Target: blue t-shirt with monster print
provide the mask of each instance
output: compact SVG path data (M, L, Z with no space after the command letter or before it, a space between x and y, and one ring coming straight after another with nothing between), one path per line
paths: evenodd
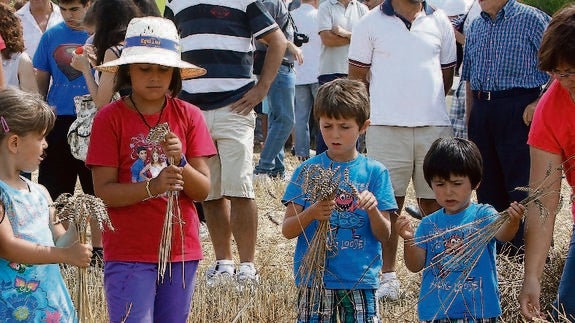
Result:
M497 280L495 237L484 246L475 243L471 244L466 243L497 218L497 211L489 205L471 203L469 207L457 214L446 214L443 208L423 218L415 233L415 240L419 246L426 250L426 257L419 297L418 308L419 320L426 321L445 319L458 319L463 318L474 319L498 317L501 313ZM468 253L464 258L458 256L463 249ZM469 251L472 247L478 248L475 253Z
M377 199L379 211L391 211L397 209L388 169L380 163L361 154L352 161L344 162L337 162L330 159L327 154L323 153L308 160L300 165L295 171L283 197L282 201L285 205L290 202L300 205L305 209L315 202L310 200L309 194L312 190L308 184L318 182L311 179L314 175L318 175L322 170L337 170L331 182L337 186L335 198L337 206L331 217L330 222L331 229L328 242L328 248L324 278L325 289L376 289L378 285L378 275L382 266L381 251L381 245L371 232L371 227L367 213L357 207L357 200L354 193L354 189L360 192L368 189ZM314 220L298 237L294 257L294 270L296 285L301 285L301 278L298 273L302 259L316 230L319 222Z

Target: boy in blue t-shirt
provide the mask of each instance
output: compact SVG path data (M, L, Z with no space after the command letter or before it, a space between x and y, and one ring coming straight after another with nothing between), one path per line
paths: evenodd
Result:
M460 138L439 138L431 146L424 159L423 169L425 179L433 190L441 209L423 218L415 233L408 216L399 216L396 223L398 233L404 240L404 258L406 266L411 272L418 272L423 269L423 273L418 305L419 320L427 322L454 322L496 322L501 313L497 280L495 240L506 241L512 240L519 227L525 207L514 201L508 209L508 219L494 234L494 238L488 239L484 247L477 239L479 235L488 235L489 229L484 228L500 217L491 205L471 203L472 191L478 187L482 176L482 158L477 146L470 141Z
M294 258L295 282L298 287L298 322L320 321L325 322L336 321L338 316L341 322L379 322L378 307L375 292L378 286L378 275L382 265L381 252L381 243L389 238L391 227L388 214L397 209L389 174L384 165L357 152L356 143L358 137L366 131L369 125L369 98L364 83L346 79L337 79L320 87L314 106L314 114L329 150L306 161L296 169L283 197L282 201L287 207L282 227L282 233L287 239L298 237ZM300 270L304 256L309 249L309 244L320 223L325 220L329 221L330 229L327 240L323 288L310 288L310 283ZM318 198L319 182L318 174L336 173L326 178L331 188L327 198Z

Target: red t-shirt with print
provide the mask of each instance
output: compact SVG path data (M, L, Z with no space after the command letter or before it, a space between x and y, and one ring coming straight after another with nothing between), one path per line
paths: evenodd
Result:
M88 166L100 166L118 168L118 183L130 183L134 181L143 181L153 176L143 168L152 161L152 156L159 157L164 164L166 159L160 146L146 140L149 129L137 112L127 106L123 100L118 100L102 108L97 114L94 120L86 162ZM123 207L109 207L108 212L115 231L105 230L103 233L104 255L106 261L157 262L162 229L167 207L167 197L160 196ZM196 107L182 100L168 97L163 113L144 116L148 124L154 126L161 116L159 123L168 122L170 130L178 136L182 143L182 149L187 159L195 157L209 157L216 154L216 149L208 130L202 112ZM202 252L199 237L199 220L192 200L181 191L178 195L183 231L178 224L174 224L171 257L172 261L185 261L202 259ZM182 230L184 239L182 248Z

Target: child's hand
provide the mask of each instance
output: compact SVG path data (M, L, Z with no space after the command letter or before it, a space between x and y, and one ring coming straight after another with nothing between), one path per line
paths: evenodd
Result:
M331 214L334 209L336 205L335 201L333 200L322 200L324 201L319 201L315 203L309 207L309 211L312 215L313 218L319 221L325 220L329 220L331 216Z
M526 210L525 206L515 201L510 204L510 206L507 211L508 211L509 217L509 221L513 222L518 223L520 222Z
M404 215L400 215L397 219L395 225L396 232L405 240L412 239L414 238L414 231L415 231L412 225L410 218Z
M174 165L169 165L162 170L154 179L150 180L150 192L154 195L158 195L164 193L168 191L179 191L183 189L184 182L182 173L183 169Z
M358 206L359 208L364 210L369 211L377 207L378 203L374 195L370 192L366 190L365 190L359 194L358 201Z
M83 50L81 52L77 50L73 52L71 61L70 65L75 69L81 72L90 72L91 67L90 63L86 54Z
M173 164L178 165L180 162L182 155L182 144L178 136L172 132L169 132L165 137L163 142L161 144L164 152L168 158L172 157L173 161Z
M92 253L92 246L89 244L82 244L77 241L77 242L66 248L65 256L66 256L64 263L84 268L89 266L90 264Z

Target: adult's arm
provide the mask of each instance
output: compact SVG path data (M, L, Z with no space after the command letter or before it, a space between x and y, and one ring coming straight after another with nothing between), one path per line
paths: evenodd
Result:
M36 72L36 80L38 88L38 93L44 98L48 97L47 96L48 90L50 82L51 75L49 72L43 71L38 69Z
M367 79L368 71L369 73L369 69L368 67L364 67L358 66L350 62L348 65L348 77L349 79L362 81L365 84L367 89L369 89L369 83Z
M27 92L32 93L38 93L38 87L35 74L34 68L31 60L28 54L22 53L21 56L18 68L18 76L20 89Z
M258 81L255 86L251 89L240 99L231 105L231 109L237 113L246 115L252 111L255 106L263 100L276 76L287 47L287 40L280 29L276 29L262 37L260 40L268 45L263 67Z
M533 206L529 207L525 221L525 240L524 277L519 299L521 313L529 320L533 318L542 318L540 310L541 278L553 235L554 225L559 204L562 173L558 169L563 161L560 155L547 152L531 146L530 150L531 162L529 188L539 188L543 190L540 200L548 212L543 218L539 211L539 207ZM551 174L547 175L548 170L551 170Z
M319 35L323 45L327 47L337 47L346 45L350 44L351 34L349 38L347 37L343 37L337 34L331 30L323 30L319 32Z
M442 75L444 87L444 92L446 96L447 96L453 84L454 70L455 72L455 66L450 66L452 67L442 68Z

